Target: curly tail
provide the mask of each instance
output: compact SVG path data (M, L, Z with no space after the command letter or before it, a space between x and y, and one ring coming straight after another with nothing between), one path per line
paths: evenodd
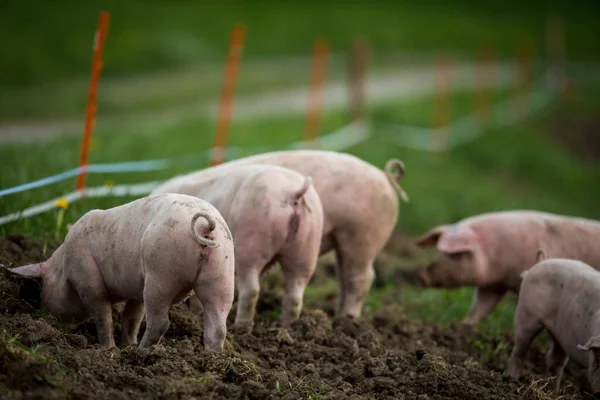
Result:
M403 162L397 159L391 159L387 161L384 170L386 175L390 183L394 188L402 200L407 203L409 202L408 196L404 190L399 186L398 181L404 177L405 173L405 167ZM396 173L392 172L392 170L395 166L396 170Z
M536 263L538 263L545 260L546 258L545 252L544 251L542 247L539 247L536 254Z
M216 228L216 224L214 218L209 214L205 212L197 212L193 217L191 221L191 231L196 241L202 245L215 248L216 247L220 247L218 243L210 239L200 236L197 232L195 226L196 222L199 217L203 217L209 222L208 231L211 232Z
M312 209L306 200L304 196L312 184L312 179L310 176L306 176L306 178L301 188L296 191L292 193L292 202L296 202L300 200L302 201L302 203L310 213L312 213Z

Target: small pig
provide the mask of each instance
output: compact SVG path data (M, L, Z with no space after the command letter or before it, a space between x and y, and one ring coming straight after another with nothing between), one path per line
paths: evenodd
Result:
M522 274L523 278L514 319L514 327L515 343L508 364L508 374L517 380L521 366L531 342L545 327L551 339L551 346L546 356L546 364L547 372L555 377L554 389L559 392L563 369L570 358L580 365L588 368L588 378L594 393L600 394L600 273L590 266L580 261L560 258L543 259Z
M212 168L201 173L193 173L173 178L155 189L154 193L172 192L193 195L207 200L218 209L230 228L235 242L236 276L239 296L234 328L243 332L251 332L260 289L259 278L270 266L277 262L281 265L285 280L285 286L281 319L283 328L287 328L301 313L304 291L317 265L323 226L323 212L319 197L311 184L311 179L286 168L266 165L248 165L225 168ZM189 302L192 309L198 307L193 296Z
M375 277L373 262L378 253L382 250L394 230L398 217L398 196L407 203L408 197L398 183L405 174L404 164L395 158L387 161L384 171L350 154L320 150L285 150L265 153L239 159L197 172L198 177L211 170L256 164L274 165L289 168L305 176L310 176L323 205L324 219L323 234L320 254L325 254L332 250L336 252L338 277L340 288L336 310L336 315L356 317L360 316L363 304Z
M600 248L597 244L597 239L600 235L600 222L588 219L571 217L535 211L524 210L486 213L467 218L452 225L442 225L432 229L416 241L421 248L435 245L441 254L427 269L419 274L420 279L426 287L453 288L470 285L477 287L471 308L464 320L466 324L477 324L493 310L507 291L518 293L521 282L520 273L534 263L538 243L543 242L552 250L552 257L578 259L591 265L596 268L600 268Z
M30 278L42 278L41 300L43 308L60 317L66 323L80 323L93 318L97 327L100 345L107 348L115 347L111 304L126 300L123 316L122 342L126 345L136 345L138 332L145 310L147 326L139 346L141 348L159 343L169 325L169 309L172 304L182 301L194 291L204 306L204 344L208 351L222 350L226 333L226 319L232 305L234 293L234 250L230 230L217 209L205 201L191 196L176 194L160 194L145 197L120 206L104 210L91 210L81 217L69 230L65 240L46 262L14 268L11 272Z

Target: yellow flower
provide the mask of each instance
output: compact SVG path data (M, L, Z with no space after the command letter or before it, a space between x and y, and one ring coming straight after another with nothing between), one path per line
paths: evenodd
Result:
M62 198L56 201L56 207L59 208L66 209L68 206L68 201L64 198Z
M113 180L106 180L104 184L105 186L110 187L114 187L116 184L117 183Z

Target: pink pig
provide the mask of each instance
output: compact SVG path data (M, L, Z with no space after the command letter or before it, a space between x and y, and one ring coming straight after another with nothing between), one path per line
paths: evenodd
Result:
M246 166L256 164L265 164L286 167L312 179L323 206L324 220L320 254L324 254L332 250L336 253L340 290L336 315L357 317L361 315L362 306L375 277L373 263L376 256L384 247L395 227L398 218L399 206L398 196L407 202L409 198L397 182L405 175L405 166L400 160L392 159L387 162L384 171L352 155L333 151L313 150L289 150L264 153L228 162L218 166L199 171L199 175L214 169L220 169L232 166Z
M217 210L207 202L191 196L176 194L160 194L148 196L114 208L89 211L70 227L65 240L46 262L14 268L12 272L26 277L42 279L41 306L69 323L80 323L92 317L97 326L100 345L108 348L115 347L111 305L121 301L126 301L123 313L123 345L136 344L140 324L146 310L147 327L139 346L141 348L159 343L169 326L169 309L172 304L182 301L194 291L204 306L204 344L208 351L222 350L227 330L226 319L232 305L234 292L234 254L232 237L229 228Z
M173 178L155 189L154 193L170 192L187 194L200 197L210 202L220 211L231 230L235 242L236 278L238 285L238 304L234 327L247 333L252 330L255 311L260 289L259 279L268 267L277 262L281 265L285 279L282 313L282 324L285 329L300 315L304 290L316 268L323 226L323 212L319 197L311 184L311 179L286 168L264 165L246 165L211 169ZM191 308L198 306L192 296Z
M548 331L551 341L551 346L546 356L546 371L555 377L554 389L559 392L563 369L570 358L580 365L588 368L588 378L595 395L600 393L600 273L590 266L580 261L570 259L554 258L545 260L541 261L522 274L523 278L514 320L515 343L508 363L508 373L512 378L518 379L522 363L533 340L544 328Z
M571 217L542 212L526 211L507 211L487 213L470 217L452 225L442 225L432 229L416 241L418 245L424 247L435 245L440 252L439 257L424 271L419 276L423 284L430 287L451 288L470 285L477 287L471 308L463 322L475 325L485 318L496 306L507 291L518 293L522 278L520 274L535 262L535 256L539 243L544 242L552 249L552 257L578 259L600 269L600 248L597 244L597 240L600 236L600 222L588 219Z

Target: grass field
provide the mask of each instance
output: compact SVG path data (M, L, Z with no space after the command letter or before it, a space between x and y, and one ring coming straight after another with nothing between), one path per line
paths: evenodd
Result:
M327 2L305 1L199 2L131 1L125 3L114 0L79 2L70 0L61 2L61 8L38 0L20 1L4 6L0 18L0 34L3 56L0 65L0 87L27 86L89 76L91 45L99 11L106 10L111 13L110 33L106 43L104 75L109 76L122 76L208 61L223 60L226 53L230 29L235 23L244 23L248 29L244 58L289 55L308 55L316 38L324 37L330 40L333 51L345 51L354 38L363 37L369 40L377 51L439 51L473 54L483 45L493 46L500 58L513 57L519 40L530 41L535 57L544 57L544 27L546 16L550 14L563 16L567 27L566 46L570 58L578 60L597 60L600 48L596 27L597 5L584 1L533 3L510 1L494 1L483 3L464 0L449 3L438 0L428 0L413 4L400 1L335 1Z

